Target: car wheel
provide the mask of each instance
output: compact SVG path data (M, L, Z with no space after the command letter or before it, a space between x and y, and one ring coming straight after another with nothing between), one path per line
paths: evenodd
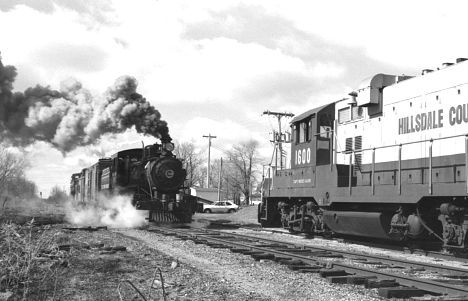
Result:
M211 210L210 209L206 209L205 208L204 213L211 213Z
M237 210L233 209L230 209L229 208L228 213L233 213Z

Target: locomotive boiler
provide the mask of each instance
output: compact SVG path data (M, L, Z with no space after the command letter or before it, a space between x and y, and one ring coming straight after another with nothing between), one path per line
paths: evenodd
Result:
M437 240L447 249L466 251L468 247L468 60L460 58L453 64L445 64L436 70L425 69L419 77L378 74L362 82L360 86L342 99L308 111L295 117L291 122L290 163L287 170L272 166L270 175L263 183L262 202L259 206L259 222L264 226L282 226L291 230L312 233L321 233L328 231L348 235L395 240ZM285 141L277 141L278 144L286 145Z
M196 200L184 191L184 183L187 172L183 168L181 160L177 159L173 154L174 145L170 142L164 142L160 144L156 143L142 148L130 149L120 151L107 158L99 159L97 163L77 173L72 175L70 191L75 201L83 204L99 202L101 198L106 198L117 194L130 196L136 209L149 211L149 221L162 222L190 222L196 207Z

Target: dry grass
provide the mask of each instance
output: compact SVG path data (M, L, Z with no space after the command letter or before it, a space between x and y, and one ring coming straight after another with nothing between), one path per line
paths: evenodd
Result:
M33 294L35 300L44 300L48 297L54 299L55 291L55 286L51 297L41 295L38 289L57 284L58 270L66 255L63 251L59 251L57 244L55 242L56 235L51 231L46 228L40 228L33 226L33 220L23 225L19 225L12 223L4 223L0 224L0 292L12 292L16 300L29 300Z
M1 203L0 206L0 223L11 222L18 224L25 224L29 222L34 218L35 224L37 225L63 223L64 222L66 206L64 202L50 202L45 200L33 199L30 200L14 198L0 199Z

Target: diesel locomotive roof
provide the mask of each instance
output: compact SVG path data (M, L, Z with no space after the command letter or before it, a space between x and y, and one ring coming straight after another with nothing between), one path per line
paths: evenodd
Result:
M329 108L329 107L334 105L334 103L330 103L332 104L328 104L312 109L307 111L295 117L291 122L291 124L302 120L307 118L308 117L319 113L323 110Z

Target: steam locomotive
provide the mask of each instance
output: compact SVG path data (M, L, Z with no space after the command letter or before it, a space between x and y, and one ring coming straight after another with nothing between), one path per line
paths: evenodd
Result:
M196 201L192 196L185 194L183 185L186 177L186 172L183 168L181 160L177 159L173 154L174 145L170 142L164 142L160 144L156 143L142 148L122 150L107 158L99 159L97 163L72 175L71 180L70 193L76 202L84 204L98 202L100 198L105 198L114 194L131 195L132 203L138 210L149 210L149 221L160 222L190 222L196 207Z
M276 158L281 162L290 162L288 168L280 168L281 164L273 164L263 182L262 202L259 206L258 219L263 226L282 226L287 229L315 234L329 231L346 235L401 241L433 241L452 251L468 251L468 63L467 59L460 58L454 63L446 63L435 70L425 69L420 76L399 76L384 74L377 74L363 81L361 85L342 99L300 114L291 121L291 140L277 139L275 144L285 147L290 146L290 158Z

